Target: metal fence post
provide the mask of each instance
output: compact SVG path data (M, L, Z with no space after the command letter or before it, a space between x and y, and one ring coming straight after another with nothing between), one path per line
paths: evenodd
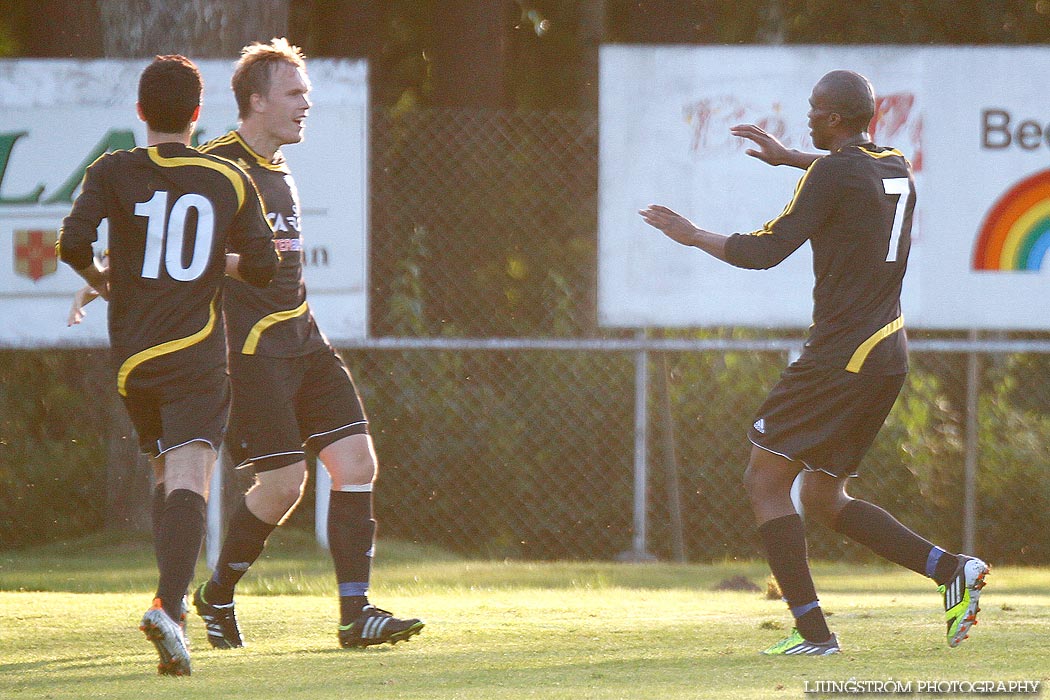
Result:
M321 547L328 549L328 537L327 526L331 487L332 483L329 473L320 460L315 460L315 536L318 543Z
M648 373L648 349L644 344L635 353L635 404L634 427L633 533L631 550L620 555L619 559L626 561L652 561L656 558L647 551L647 475L648 415L647 406L649 378ZM645 328L636 333L636 339L643 342L648 338Z
M209 570L214 570L217 564L222 544L223 524L222 510L224 474L227 464L226 452L220 445L210 481L209 496L207 503L206 542L206 560Z
M963 551L970 553L975 552L976 514L976 475L978 463L979 439L979 411L980 357L976 351L968 352L966 400L966 438L964 476L963 543ZM970 341L978 340L978 331L970 330Z
M665 470L667 507L670 521L672 550L675 561L682 563L687 561L685 546L683 517L680 490L680 483L673 409L672 408L670 370L666 353L659 353L660 366L657 378L659 387L658 392L660 399L662 431L664 447L664 462Z

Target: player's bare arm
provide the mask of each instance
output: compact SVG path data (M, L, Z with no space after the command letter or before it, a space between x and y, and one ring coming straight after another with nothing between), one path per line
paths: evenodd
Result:
M645 222L659 230L672 240L683 245L697 248L720 260L725 261L725 244L726 236L699 228L686 218L670 209L660 205L652 205L638 212Z
M86 316L85 306L101 296L98 290L90 283L75 291L73 301L67 319L67 327L69 327L80 324ZM99 271L107 281L106 285L108 290L109 267L108 266L108 253L101 259L101 264L96 266Z
M73 326L81 323L86 316L84 309L85 306L99 297L99 293L90 285L86 285L75 292L73 300L67 320L67 326Z
M91 264L83 268L75 271L96 291L96 293L104 299L108 300L109 296L109 272L108 267L101 267L98 262L93 260Z
M783 165L806 169L819 158L821 154L809 153L787 148L775 137L756 125L752 124L742 124L731 127L730 131L735 136L747 139L756 144L758 148L750 148L745 151L746 154L774 166Z
M240 255L236 253L226 253L225 270L225 274L244 283L245 281L238 272L238 268L240 261Z

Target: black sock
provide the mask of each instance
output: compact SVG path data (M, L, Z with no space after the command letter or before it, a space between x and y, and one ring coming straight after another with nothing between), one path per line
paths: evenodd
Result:
M328 518L328 537L339 589L341 625L349 625L358 617L363 607L368 604L367 596L370 576L376 524L373 518L372 494L370 490L354 492L331 491Z
M169 493L162 510L157 538L158 565L160 572L157 595L161 599L164 609L172 619L178 621L182 612L182 600L193 578L205 531L206 503L202 495L188 489L178 489Z
M828 640L831 634L819 604L808 564L804 526L799 515L793 514L765 522L758 528L764 545L771 570L789 607L795 616L796 627L801 635L809 641L820 643Z
M932 579L939 585L946 585L953 577L960 561L958 556L946 552L938 547L934 547L927 562L927 568L926 575Z
M369 603L367 595L340 596L340 624L344 626L351 624L360 614Z
M938 579L938 573L947 569L949 578L955 572L957 557L938 549L940 559L936 560L935 572L928 569L934 545L905 526L892 515L880 507L860 499L853 499L842 508L833 526L834 530L867 547L877 554L888 560L925 576L930 576L940 584L946 582Z
M232 601L235 586L263 551L266 540L277 525L264 522L251 513L243 496L228 522L226 539L223 543L215 569L204 590L204 599L211 604L224 604Z

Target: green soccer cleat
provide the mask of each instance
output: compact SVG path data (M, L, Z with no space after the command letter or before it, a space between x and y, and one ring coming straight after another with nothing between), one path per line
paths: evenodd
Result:
M425 624L418 619L401 620L384 610L368 605L351 625L340 625L338 635L340 646L345 648L354 647L365 647L389 642L393 644L406 640L420 632Z
M160 675L185 676L191 675L191 667L189 653L182 631L178 623L171 619L162 607L160 598L155 598L152 606L143 616L140 627L147 639L153 643L159 656L158 672Z
M837 638L833 633L828 641L820 643L808 641L799 633L797 629L793 628L791 634L783 640L760 653L764 655L816 655L820 656L840 653L840 648Z
M959 554L959 563L951 580L947 584L937 587L943 597L947 630L947 644L954 648L967 638L970 628L977 624L976 614L981 611L978 605L981 589L986 585L985 578L991 568L986 563L977 558Z

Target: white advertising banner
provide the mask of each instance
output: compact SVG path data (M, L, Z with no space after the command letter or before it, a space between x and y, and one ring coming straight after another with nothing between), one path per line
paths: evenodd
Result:
M774 270L743 271L674 243L644 223L636 212L650 204L668 205L704 228L722 233L751 232L780 214L803 171L785 166L775 168L745 154L752 143L729 135L731 125L755 122L793 148L811 151L806 115L812 86L828 71L845 67L869 77L878 95L873 137L877 144L899 148L914 164L918 194L911 255L902 302L908 326L941 329L1050 330L1050 304L1041 305L1050 287L1050 92L1034 77L1050 73L1050 53L1043 48L805 47L603 47L601 51L599 239L599 318L604 325L625 327L738 325L758 327L804 327L810 324L812 278L810 249L806 245Z
M66 319L74 291L83 284L79 277L55 257L54 244L63 218L68 214L86 167L103 152L145 145L145 128L135 115L138 76L148 60L0 60L0 347L41 347L61 345L104 345L107 341L105 303L94 302L83 325L67 329ZM368 119L367 65L364 61L314 60L309 63L313 104L306 122L306 141L283 148L297 183L302 204L305 272L311 306L323 331L334 341L367 335ZM233 61L198 61L206 85L197 139L202 143L236 127L237 107L229 86ZM105 249L105 221L97 251Z

